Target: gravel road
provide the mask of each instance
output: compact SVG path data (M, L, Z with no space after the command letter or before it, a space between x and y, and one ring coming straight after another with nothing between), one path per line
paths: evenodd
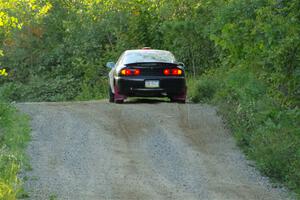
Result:
M26 103L18 104L19 109L29 114L32 119L32 140L27 149L31 159L32 171L24 172L27 179L25 186L30 195L29 199L38 200L56 199L87 200L158 200L164 199L185 200L241 200L245 199L256 200L273 200L288 199L286 193L282 189L272 188L267 178L262 177L249 163L237 147L233 138L225 128L223 123L213 107L205 105L189 104L176 104L151 100L145 101L140 100L121 105L111 104L101 101L65 103Z

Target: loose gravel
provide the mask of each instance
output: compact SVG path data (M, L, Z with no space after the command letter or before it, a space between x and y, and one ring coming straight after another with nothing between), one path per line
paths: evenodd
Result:
M166 103L153 100L143 101L135 100L122 105L110 104L103 101L63 103L26 103L18 104L18 108L32 117L32 140L28 148L28 153L31 159L32 171L24 172L23 176L29 177L25 184L31 200L44 200L54 197L65 200L162 200L166 199L175 200L253 200L272 200L289 199L287 192L281 188L273 188L268 179L262 176L252 167L237 147L233 138L218 115L213 107L206 105Z

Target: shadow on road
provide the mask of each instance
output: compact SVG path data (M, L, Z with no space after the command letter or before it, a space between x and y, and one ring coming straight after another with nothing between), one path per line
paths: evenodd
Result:
M135 99L130 99L124 102L124 104L154 104L165 103L169 103L171 102L167 99L159 99L143 98L133 98Z

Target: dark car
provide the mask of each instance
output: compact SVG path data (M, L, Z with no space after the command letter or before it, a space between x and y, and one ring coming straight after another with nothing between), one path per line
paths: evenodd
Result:
M107 67L111 68L109 75L109 102L123 103L127 97L169 97L171 101L176 102L185 103L187 89L186 84L184 67L182 63L178 63L171 52L162 50L153 50L147 48L139 50L127 50L122 54L116 64L112 62L107 63Z

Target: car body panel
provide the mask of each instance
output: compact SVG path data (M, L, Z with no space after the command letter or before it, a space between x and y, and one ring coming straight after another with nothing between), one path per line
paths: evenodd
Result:
M162 96L167 96L178 95L184 93L186 89L186 85L185 78L183 77L174 77L154 76L146 76L142 77L115 77L115 85L119 88L119 92L127 96L136 96L140 97L155 96L159 97ZM159 87L157 88L146 88L144 82L148 80L158 80L159 82ZM167 93L164 95L162 94Z
M166 96L172 98L176 98L185 99L187 90L185 76L183 67L179 65L176 60L172 53L168 51L160 50L128 50L123 53L120 57L114 68L109 72L109 83L111 91L115 94L115 98L121 99L125 99L127 97L161 97ZM142 72L137 76L124 76L119 73L124 69L128 69L131 70L138 69ZM164 75L164 69L182 69L182 75L175 76L169 75L171 76ZM159 88L146 88L146 81L151 81L159 81Z

